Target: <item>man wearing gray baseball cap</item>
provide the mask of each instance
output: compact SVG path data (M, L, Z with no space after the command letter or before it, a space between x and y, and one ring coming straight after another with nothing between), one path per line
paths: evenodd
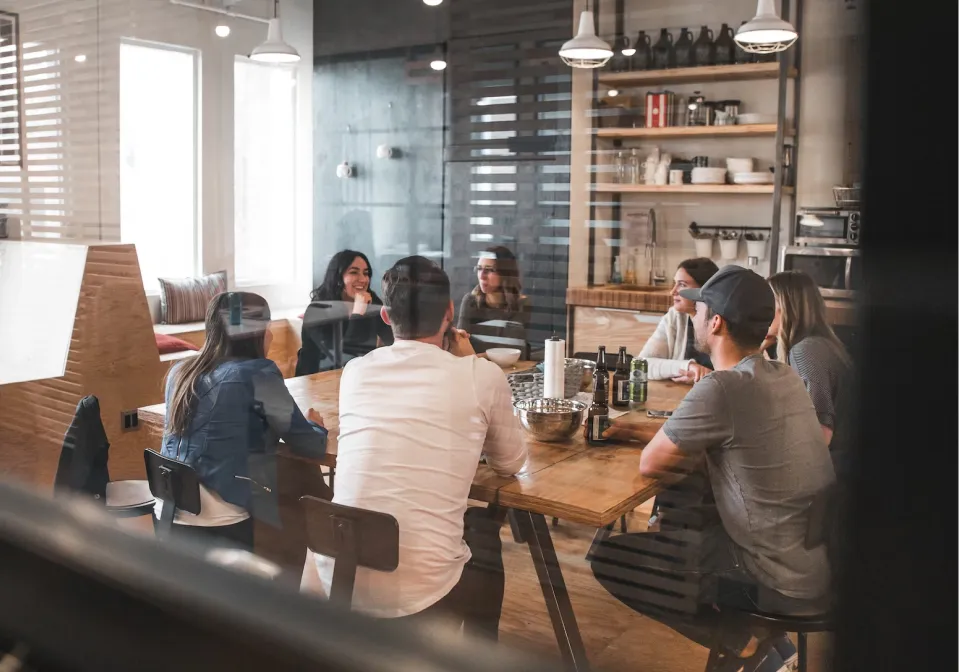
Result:
M650 615L705 646L711 646L715 628L695 618L663 613L661 594L670 569L688 586L691 576L699 580L699 603L722 607L745 608L787 615L818 614L829 607L830 571L825 546L807 547L810 510L835 481L832 463L811 402L800 377L787 365L765 359L759 351L775 312L775 300L766 280L754 272L738 266L725 266L700 288L680 290L680 295L697 303L693 322L697 348L710 356L716 370L699 380L661 429L616 423L611 433L619 439L646 442L639 469L646 477L706 470L719 519L705 522L701 530L688 528L610 537L594 555L593 572L612 594L634 608ZM723 646L733 655L756 658L750 670L767 654L789 658L789 641L724 622ZM679 547L686 549L681 571L656 557L677 555ZM636 572L625 578L621 565L628 557ZM761 669L780 669L770 660Z

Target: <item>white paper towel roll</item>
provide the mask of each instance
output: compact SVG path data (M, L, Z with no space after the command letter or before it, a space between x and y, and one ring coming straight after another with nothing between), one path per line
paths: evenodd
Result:
M565 395L565 339L552 338L545 341L544 373L544 398L550 398L563 399Z

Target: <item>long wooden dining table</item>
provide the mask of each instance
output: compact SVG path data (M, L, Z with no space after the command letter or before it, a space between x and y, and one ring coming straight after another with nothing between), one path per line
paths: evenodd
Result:
M581 431L571 438L564 442L541 442L523 433L530 454L526 467L516 476L500 477L487 465L479 464L470 492L470 498L507 510L515 541L527 544L534 564L560 650L565 662L574 670L588 670L588 660L550 533L547 516L588 525L602 530L661 491L666 485L663 481L641 475L639 469L641 446L634 444L612 444L606 448L587 445ZM315 469L318 464L335 470L337 449L339 384L342 370L286 379L287 387L303 412L312 407L321 413L329 433L327 454L321 459L298 458L281 447L280 456L289 461L299 461ZM673 410L691 387L671 382L650 381L646 409ZM166 411L164 403L139 409L139 421L157 435L161 435ZM631 411L622 419L634 423L662 424L663 420L647 418L645 411ZM528 369L533 364L521 362L513 371Z

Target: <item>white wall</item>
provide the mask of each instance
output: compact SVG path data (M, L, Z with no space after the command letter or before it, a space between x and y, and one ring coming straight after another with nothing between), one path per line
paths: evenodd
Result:
M800 121L798 130L796 200L798 207L833 205L832 186L858 180L861 116L859 106L861 64L858 55L863 19L861 10L847 10L842 0L804 0L804 18L799 30L802 41L802 62L800 66ZM695 254L693 242L685 231L691 221L710 226L770 226L773 199L763 196L652 195L637 194L622 196L622 213L653 207L657 210L660 240L666 242L666 269L674 269L678 262ZM755 0L721 0L715 3L698 0L626 0L625 33L633 41L641 28L656 42L660 28L669 28L675 40L681 27L688 27L697 38L700 25L709 25L715 33L724 21L734 28L755 14ZM588 192L582 181L588 179L590 121L584 116L592 100L592 72L581 71L574 73L570 286L587 284ZM683 156L706 155L720 163L725 156L754 157L762 170L774 162L774 140L769 138L706 139L690 140L665 140L652 143L623 143L627 148L637 146L643 156L654 143L662 150ZM775 80L668 86L669 90L685 96L698 89L708 99L741 99L741 112L777 112L777 84ZM615 0L600 0L600 35L611 42L615 34ZM612 250L603 244L603 238L611 238L611 230L598 229L596 254L598 274L592 281L603 282ZM598 164L612 160L612 142L598 142ZM788 203L785 199L781 242L786 242ZM792 85L787 100L787 124L792 124ZM755 269L762 274L768 271L768 258ZM741 243L739 263L745 265L745 245ZM630 96L643 96L646 88L630 90ZM597 209L597 220L609 216L608 210ZM575 12L582 11L585 2L576 0Z
M120 240L119 144L119 44L124 37L200 50L200 170L201 273L227 269L233 282L233 72L235 55L246 55L266 37L266 24L225 17L172 4L167 0L8 0L3 8L19 13L25 54L29 53L28 43L39 43L59 51L58 78L61 88L59 124L65 138L63 161L65 192L63 215L79 236L107 240ZM281 0L280 13L284 37L302 56L297 69L298 113L296 124L296 213L297 243L286 258L275 260L279 264L296 264L295 282L289 286L256 288L276 307L306 303L312 278L312 0ZM245 0L234 11L265 17L272 4L258 0ZM215 36L212 28L223 21L233 28L227 39ZM78 64L73 57L82 52L87 61ZM28 224L32 216L27 205L24 217ZM28 174L37 167L28 165Z

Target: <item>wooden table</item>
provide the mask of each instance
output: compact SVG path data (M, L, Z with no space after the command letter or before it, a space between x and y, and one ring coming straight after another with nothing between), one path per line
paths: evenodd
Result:
M507 509L516 541L528 544L563 658L572 669L588 670L588 662L545 517L549 516L603 528L658 493L665 485L659 480L642 476L639 472L641 448L634 445L618 445L602 448L588 447L581 433L564 443L543 443L523 434L529 451L529 461L524 471L514 477L497 476L485 463L479 466L470 491L471 498ZM289 459L336 468L340 370L285 380L287 386L301 410L313 407L322 414L329 432L327 455L319 461L296 457L281 449L281 455ZM649 382L648 408L670 410L676 407L690 387L675 382ZM166 408L160 404L139 409L139 422L161 433ZM660 425L664 421L648 419L643 412L631 412L627 417L632 421ZM513 371L529 369L533 363L520 363Z

